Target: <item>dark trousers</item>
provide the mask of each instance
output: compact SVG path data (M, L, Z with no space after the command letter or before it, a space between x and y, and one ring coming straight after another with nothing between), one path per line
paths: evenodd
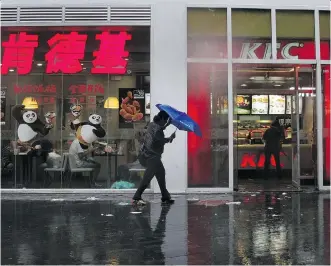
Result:
M139 160L142 166L146 167L143 178L141 181L139 186L133 198L135 200L140 200L142 195L142 194L148 186L155 175L161 191L162 196L162 200L166 200L171 198L169 193L166 187L165 174L165 170L162 162L160 157L152 157L154 158L149 158L147 159L143 158L139 158Z
M264 172L265 178L267 178L269 171L271 156L273 155L275 159L277 175L278 178L281 178L282 172L281 173L280 156L280 150L278 149L271 149L265 148L264 152L265 154Z

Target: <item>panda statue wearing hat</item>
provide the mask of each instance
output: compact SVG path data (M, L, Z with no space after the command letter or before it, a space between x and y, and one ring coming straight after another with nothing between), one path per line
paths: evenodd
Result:
M82 122L78 124L75 125L77 129L76 132L76 137L78 140L80 144L83 149L87 149L89 145L96 141L98 138L102 138L105 137L106 133L102 126L101 125L102 121L102 117L100 115L96 114L90 114L88 121L89 122Z

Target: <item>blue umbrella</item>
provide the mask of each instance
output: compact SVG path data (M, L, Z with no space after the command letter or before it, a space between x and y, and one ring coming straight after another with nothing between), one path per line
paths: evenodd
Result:
M156 107L160 110L165 112L170 116L171 120L171 124L173 124L177 129L185 131L194 132L197 136L202 137L202 134L199 125L191 118L184 112L179 111L176 109L168 105L158 104L156 104Z

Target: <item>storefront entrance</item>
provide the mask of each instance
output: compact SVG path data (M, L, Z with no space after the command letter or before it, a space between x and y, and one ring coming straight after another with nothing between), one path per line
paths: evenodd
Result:
M234 115L234 189L243 191L272 190L270 191L298 190L304 185L317 186L316 160L316 98L315 71L314 66L270 65L238 65L233 65ZM268 163L268 151L266 152L263 136L265 132L274 121L278 121L278 128L281 133L281 148L279 153L281 172L276 172L277 158L272 154ZM264 168L268 166L268 171Z

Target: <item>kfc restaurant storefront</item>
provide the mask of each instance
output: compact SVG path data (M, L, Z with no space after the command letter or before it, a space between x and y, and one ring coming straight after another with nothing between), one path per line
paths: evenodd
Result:
M190 8L188 12L188 113L196 119L202 127L203 135L210 137L201 139L189 134L188 139L188 186L193 192L198 188L215 187L209 191L230 187L236 190L262 190L266 188L276 190L293 187L299 189L303 185L328 189L330 182L330 11L259 10ZM264 146L262 138L265 131L275 119L279 121L284 130L285 137L280 155L280 163L282 170L282 180L277 180L275 172L276 162L274 156L270 157L270 169L267 180L263 180L265 161Z
M98 178L101 188L114 190L126 188L130 193L137 187L143 171L134 171L139 147L139 132L156 112L155 103L167 103L186 112L199 123L203 133L203 138L178 131L175 145L167 146L163 159L167 172L167 184L170 192L223 192L246 189L253 183L263 190L264 147L261 136L276 118L283 127L285 138L280 156L283 179L272 189L281 190L285 186L300 189L302 184L322 189L330 189L330 13L328 2L323 7L322 0L314 6L294 9L289 1L282 1L279 8L255 4L248 8L245 2L220 6L211 0L199 5L183 1L163 2L150 0L143 6L119 7L108 4L103 7L74 7L30 8L25 5L19 8L2 6L1 99L1 135L2 147L8 147L11 166L1 165L6 178L2 180L2 188L36 188L49 189L66 188L85 189L89 181L80 176L72 177L71 185L66 175L44 175L42 158L29 159L24 155L30 148L21 146L19 130L23 117L12 116L13 107L23 104L36 113L47 133L33 140L47 139L51 144L52 151L61 156L66 153L75 137L75 130L71 125L72 121L88 122L90 114L101 115L101 125L107 133L105 137L98 139L99 145L95 158L103 166ZM270 157L270 181L274 181L275 157ZM153 180L150 191L159 192L158 184ZM112 149L112 154L104 153L104 144ZM34 12L39 15L34 21L30 15ZM30 147L39 144L29 140Z

